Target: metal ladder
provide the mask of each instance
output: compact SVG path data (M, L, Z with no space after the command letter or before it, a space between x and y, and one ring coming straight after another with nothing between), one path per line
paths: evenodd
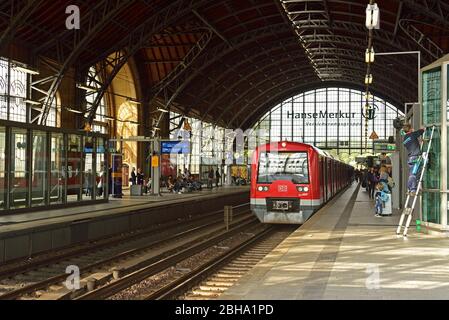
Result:
M423 160L423 163L420 174L415 195L411 195L409 191L408 193L404 208L402 212L396 234L400 235L403 224L405 217L407 217L403 232L403 236L406 237L412 218L414 209L416 205L419 193L421 189L422 185L422 181L426 167L428 163L428 157L430 150L434 133L435 127L433 126L431 130L430 137L429 139L424 138L428 130L425 131L421 145L421 151L425 141L429 141L427 147L427 151L422 153L417 162L418 166ZM409 203L412 198L413 198L411 207L408 207ZM411 169L414 170L414 168Z

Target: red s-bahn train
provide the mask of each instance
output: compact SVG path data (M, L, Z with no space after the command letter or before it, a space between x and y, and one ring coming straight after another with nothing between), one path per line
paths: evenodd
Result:
M281 141L258 146L253 154L252 161L250 198L251 196L251 209L262 223L292 224L302 224L318 209L353 181L354 167L336 160L325 152L311 145L295 142Z

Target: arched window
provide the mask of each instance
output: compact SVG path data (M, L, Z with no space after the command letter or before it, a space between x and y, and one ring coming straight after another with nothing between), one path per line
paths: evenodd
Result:
M5 58L0 58L0 119L7 119L12 121L25 122L27 121L27 114L26 103L28 88L28 82L27 75L25 72L15 69L11 61Z
M134 123L138 121L138 113L136 105L129 102L124 102L119 106L117 113L117 132L120 137L125 138L133 137L138 135L138 127L136 123ZM129 165L130 167L137 166L135 162L137 159L137 142L133 141L124 141L123 144L123 149L124 157L123 162Z
M258 134L265 133L267 141L274 141L287 140L308 143L336 154L349 154L364 153L365 143L365 128L364 107L365 101L364 92L347 88L327 87L301 93L286 100L274 107L261 118L253 129L260 130ZM375 118L368 121L368 137L374 130L381 140L394 135L393 120L403 113L391 104L374 95L369 103L375 107ZM368 152L372 151L373 145L372 140L368 139Z
M93 122L92 131L103 133L107 133L107 129L108 127L107 122L105 116L107 116L107 110L105 102L103 96L96 110L96 114ZM95 71L95 67L90 67L88 74L88 78L86 84L89 88L90 87L98 89L101 87L100 83L101 83L99 78ZM95 92L86 92L86 100L89 108L90 108L98 95L98 92L94 91Z

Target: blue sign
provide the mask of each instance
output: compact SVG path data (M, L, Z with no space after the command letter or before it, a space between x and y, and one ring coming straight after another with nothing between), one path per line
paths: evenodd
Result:
M190 142L188 141L163 141L165 142L161 142L161 154L169 154L173 153L178 154L189 154L190 152Z

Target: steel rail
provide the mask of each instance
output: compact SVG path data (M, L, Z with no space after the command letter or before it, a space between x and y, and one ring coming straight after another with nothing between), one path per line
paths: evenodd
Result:
M259 223L254 216L254 218L245 223L236 223L238 226L228 231L223 232L211 238L202 241L181 251L154 262L136 271L105 286L101 287L82 296L75 298L75 300L98 300L107 298L119 292L128 288L134 284L139 282L164 270L175 264L180 262L202 251L211 247L235 234L248 229L250 227L255 226Z
M148 243L144 245L121 253L93 263L80 269L80 274L84 274L91 270L111 263L115 261L133 256L158 245L164 244L168 241L174 241L181 238L222 223L221 218L220 221L215 221L209 225L198 226L191 229L179 232L175 234ZM67 277L67 273L63 273L41 281L36 282L18 289L10 291L0 295L0 300L10 300L15 299L21 296L49 286L50 285L64 281ZM249 215L249 217L234 221L234 224L240 222L255 218ZM168 254L165 252L150 259L151 260L160 259L162 255ZM190 241L189 244L194 242L198 240ZM212 233L215 234L216 230Z
M184 292L185 292L221 267L221 265L225 264L234 259L250 248L256 243L272 233L276 227L270 226L259 233L228 251L206 263L178 279L170 283L157 291L145 297L143 300L158 300L171 299Z
M45 256L53 250L46 251L41 254L42 258L37 257L36 260L32 260L30 264L24 265L17 265L19 262L11 262L12 267L0 270L0 279L9 278L16 275L31 271L37 268L52 264L56 264L59 261L78 256L90 252L119 244L124 241L131 241L139 238L143 238L150 234L152 235L169 231L170 230L182 226L185 222L188 225L192 225L199 222L199 221L208 219L224 211L225 210L218 210L208 213L199 215L189 220L173 221L161 224L158 228L146 228L121 234L118 236L108 236L97 239L96 240L79 243L64 248L65 251L59 252L55 255L51 256ZM249 203L233 206L233 209L239 209L248 210L248 208L244 208L250 204Z

